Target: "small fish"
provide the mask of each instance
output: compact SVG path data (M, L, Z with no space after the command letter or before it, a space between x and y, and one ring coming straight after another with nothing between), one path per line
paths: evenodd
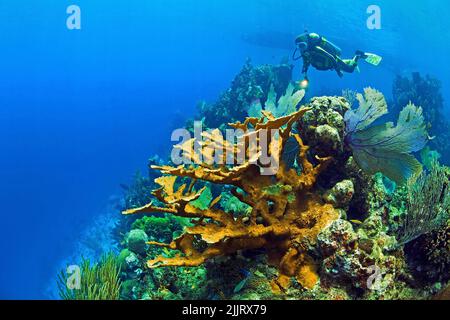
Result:
M363 222L359 220L350 220L350 222L354 224L361 225L363 224Z
M257 271L254 272L255 275L262 278L266 276L261 272L257 270Z
M250 277L251 273L249 270L245 269L240 269L240 273L244 276L244 279L239 282L236 286L233 291L235 294L239 292L244 288L248 281Z
M235 294L239 292L244 288L247 283L249 278L247 277L245 278L237 284L233 291L234 294L235 292Z
M248 277L252 274L251 273L249 270L243 268L239 270L241 271L239 272L243 275L245 276L243 277Z

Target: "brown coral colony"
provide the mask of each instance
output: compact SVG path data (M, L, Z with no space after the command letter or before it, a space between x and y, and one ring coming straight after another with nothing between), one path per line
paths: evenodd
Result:
M273 292L282 292L286 290L294 277L301 286L307 289L313 288L318 280L316 263L309 253L309 248L315 244L319 233L340 217L338 211L330 204L324 203L316 186L316 179L332 160L331 158L318 158L313 161L309 159L308 148L299 134L293 132L293 125L310 109L302 108L298 111L285 117L275 118L270 112L264 112L264 118L247 118L245 122L230 124L233 128L242 130L246 139L255 134L259 139L267 139L266 144L270 155L277 159L278 169L271 175L265 175L255 161L248 159L242 164L231 166L224 165L214 166L203 163L195 165L182 165L178 167L162 166L152 166L164 175L154 181L162 187L153 192L154 197L164 205L149 204L143 207L126 211L123 214L165 213L192 219L193 226L185 229L184 234L173 240L170 244L151 242L149 244L180 251L177 256L170 258L160 256L147 262L149 268L172 266L198 266L215 257L233 254L242 250L265 249L269 263L277 267L280 275L272 281ZM250 217L236 217L218 208L220 197L214 199L206 210L202 210L191 204L201 196L204 189L195 190L196 180L234 187L233 194L241 201L252 207ZM300 147L297 159L301 172L284 164L280 159L287 142L290 137L295 138ZM221 141L223 149L239 150L243 146L239 142L233 145ZM270 135L259 135L260 130L278 130L279 134L276 139ZM176 182L177 178L191 178L191 183L179 186ZM202 151L202 155L207 159L213 155L206 146ZM198 247L198 240L202 240L206 245ZM245 153L249 155L250 147L244 146ZM195 155L190 152L190 157L194 160Z

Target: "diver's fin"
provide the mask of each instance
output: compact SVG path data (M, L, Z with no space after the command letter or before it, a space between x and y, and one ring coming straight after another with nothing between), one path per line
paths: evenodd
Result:
M382 57L375 54L369 53L364 53L364 55L363 59L368 63L372 65L377 66L381 63L382 59Z

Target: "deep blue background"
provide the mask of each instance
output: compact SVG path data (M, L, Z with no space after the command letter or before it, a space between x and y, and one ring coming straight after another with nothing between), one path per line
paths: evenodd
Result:
M55 272L55 266L66 256L81 229L105 204L110 196L119 192L119 183L129 181L136 169L145 168L147 157L170 148L169 135L175 118L191 116L199 99L213 101L228 85L248 56L255 63L277 63L292 52L251 45L242 41L242 34L280 32L296 34L308 29L322 34L342 47L345 56L352 56L356 49L375 52L384 56L383 66L376 68L361 64L361 74L346 75L342 80L333 73L321 74L311 71L312 91L335 93L344 88L361 89L368 85L382 90L389 98L394 74L415 71L432 74L443 80L445 99L449 99L450 22L448 15L450 4L447 0L400 1L328 0L319 1L293 0L159 0L144 1L31 0L0 0L0 298L46 298L45 289ZM383 30L370 31L366 27L366 7L374 3L382 6ZM80 5L82 12L82 30L72 32L66 28L66 7L72 4Z

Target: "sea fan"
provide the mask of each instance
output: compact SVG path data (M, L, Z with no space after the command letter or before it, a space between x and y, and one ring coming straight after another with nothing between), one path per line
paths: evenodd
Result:
M305 95L305 90L299 90L295 92L295 87L291 82L286 90L286 93L276 102L277 95L274 88L272 83L264 108L261 104L260 100L255 100L251 106L249 107L248 114L251 117L259 118L263 116L262 110L270 112L275 118L286 116L291 114L297 111L297 107L304 97Z
M428 139L421 108L409 103L401 112L396 126L391 122L380 125L369 127L375 120L388 113L387 103L382 93L370 88L366 88L363 95L358 93L357 98L359 102L358 109L348 111L345 116L346 128L346 143L352 149L354 158L361 168L369 174L380 172L398 184L402 184L410 178L419 174L422 170L422 166L411 153L419 151L425 147Z

